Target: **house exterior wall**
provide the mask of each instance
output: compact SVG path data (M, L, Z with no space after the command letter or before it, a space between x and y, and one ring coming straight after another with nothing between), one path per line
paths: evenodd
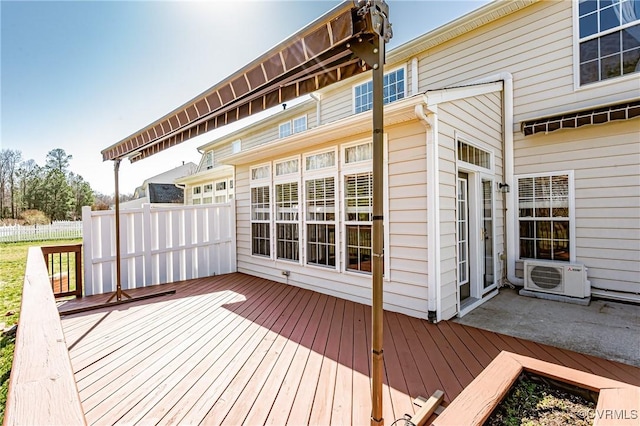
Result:
M408 123L386 129L388 163L386 167L388 190L385 195L387 208L388 246L385 262L390 263L385 278L385 308L423 318L427 317L427 289L426 284L427 262L426 217L426 139L425 128L416 119ZM337 270L280 260L269 259L251 254L250 177L251 164L236 166L237 192L238 270L244 272L337 296L362 303L370 303L371 293L371 278L369 274L345 271L345 253L344 220L340 217L335 227L338 235L337 252ZM352 137L328 141L303 152L291 152L291 155L300 155L308 152L337 147L357 141L370 141L370 134L362 134ZM339 205L343 203L343 182L339 177L338 195ZM284 277L281 271L290 271L290 277ZM265 157L266 162L280 159ZM341 175L340 165L336 175Z
M485 176L494 178L493 192L494 204L494 264L496 269L495 276L497 280L504 275L502 262L497 261L497 253L504 252L504 218L502 206L502 193L497 190L496 183L503 181L502 108L502 91L440 104L437 110L439 131L438 140L439 144L440 224L440 286L442 318L448 319L458 314L457 299L457 262L458 258L457 241L457 171L465 169L465 165L457 160L457 137L493 154L493 170L481 171ZM466 170L471 172L482 170L466 164Z
M575 67L576 60L574 3L565 1L540 1L430 48L398 50L386 66L388 72L402 66L405 70L405 97L413 94L412 87L416 81L419 93L474 84L480 79L506 72L513 76L513 112L514 129L503 129L503 92L496 92L438 104L440 255L439 271L441 319L450 318L458 312L456 198L458 170L464 168L456 158L456 137L461 137L492 153L493 168L489 174L494 184L506 182L515 192L519 175L570 171L575 187L575 229L573 258L587 266L592 287L640 293L639 275L640 243L638 170L640 165L638 119L526 137L520 132L519 123L534 118L559 114L638 98L638 73L580 87L576 84ZM387 128L387 245L386 308L426 318L429 265L428 229L427 164L425 128L417 120ZM344 265L339 265L337 271L251 256L250 164L236 165L236 191L238 235L238 268L242 271L364 303L370 299L370 277L344 271ZM353 87L369 80L362 76L321 90L320 117L315 116L315 103L307 106L308 128L331 123L354 115ZM507 277L504 261L507 215L516 215L516 234L517 230L518 199L507 205L508 198L494 186L494 249L496 282ZM242 151L276 141L280 116L261 124L253 126L216 146L216 161L224 162L233 140L242 139ZM506 131L512 134L515 147L515 181L505 182L503 142ZM345 143L370 138L367 133L320 143L316 148L339 147ZM344 262L344 226L338 221L338 262ZM271 158L265 149L265 163L282 158ZM418 60L418 72L414 74L412 62ZM294 151L289 154L299 156L308 151ZM288 111L281 117L301 115ZM284 270L292 272L288 278L280 274Z
M575 197L576 261L587 266L592 288L640 293L640 184L640 150L639 119L625 122L617 122L594 126L587 126L569 131L562 130L546 134L537 134L525 137L519 134L515 141L516 151L516 172L523 174L543 173L569 170L574 172Z

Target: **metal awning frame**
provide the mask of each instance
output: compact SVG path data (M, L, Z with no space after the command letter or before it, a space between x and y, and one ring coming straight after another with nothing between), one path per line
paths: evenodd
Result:
M123 303L122 296L135 301L121 289L120 222L119 184L118 173L121 160L127 157L133 162L154 154L188 139L253 113L253 107L263 110L367 70L373 69L372 140L373 144L372 233L372 320L371 425L382 426L384 422L382 410L383 380L384 375L383 336L383 148L384 143L383 90L385 47L392 35L388 6L384 0L356 0L346 2L308 26L283 44L284 50L278 51L281 64L286 70L287 61L283 53L296 46L291 54L303 54L306 61L295 65L290 71L271 79L262 61L259 66L263 74L261 79L255 61L203 94L133 135L102 151L104 161L113 159L116 191L115 212L116 265L116 303ZM219 102L218 108L212 108L208 98L215 95ZM313 42L320 52L316 57L309 57L309 51L314 51ZM254 91L250 74L261 83ZM239 96L234 89L236 84L244 90ZM260 58L273 59L272 50ZM222 95L228 96L230 90L232 96L226 104ZM312 46L308 50L307 37ZM339 41L333 39L337 33Z

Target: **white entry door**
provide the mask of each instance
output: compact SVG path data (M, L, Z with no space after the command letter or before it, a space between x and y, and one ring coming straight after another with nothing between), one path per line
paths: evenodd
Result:
M459 171L457 181L457 260L458 292L459 306L461 310L478 301L489 291L495 287L494 244L494 219L493 180L484 176L480 173Z

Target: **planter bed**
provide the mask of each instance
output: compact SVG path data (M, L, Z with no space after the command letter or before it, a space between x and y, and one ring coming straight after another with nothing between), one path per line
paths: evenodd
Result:
M591 419L594 425L640 425L640 387L635 386L588 373L535 359L503 351L470 383L432 424L437 426L452 425L483 425L495 409L504 399L514 384L523 373L552 380L555 387L561 386L576 390L580 389L593 400L597 394L597 403Z

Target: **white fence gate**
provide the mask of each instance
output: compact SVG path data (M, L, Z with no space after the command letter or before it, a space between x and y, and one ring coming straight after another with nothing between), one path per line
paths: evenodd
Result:
M120 210L121 283L123 290L227 273L236 272L236 250L235 207L232 203L191 206L152 207L148 203L137 209ZM115 211L92 211L86 206L83 210L84 277L85 295L99 294L116 291Z

